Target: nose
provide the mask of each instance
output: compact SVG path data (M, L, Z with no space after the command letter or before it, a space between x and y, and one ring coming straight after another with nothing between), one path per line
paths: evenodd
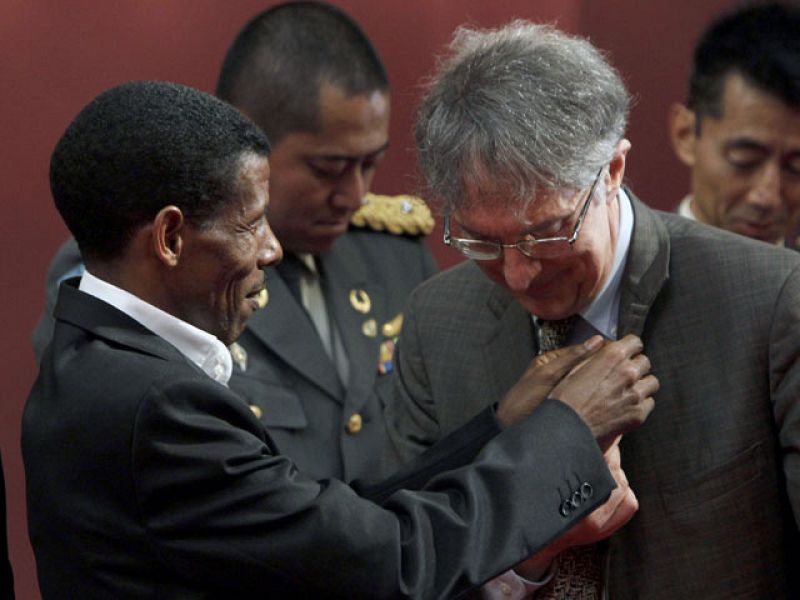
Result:
M780 166L772 161L763 166L765 167L757 174L753 187L749 191L748 198L751 204L763 210L773 210L781 205L782 201L780 191L781 186L780 175Z
M272 231L268 224L265 226L265 234L262 239L257 258L258 267L263 268L273 264L279 263L283 257L283 252L282 247Z
M369 189L369 185L371 182L371 177L365 173L363 167L359 164L355 164L346 170L339 180L333 196L333 202L334 206L341 209L354 211L361 207L363 199Z
M515 248L503 248L503 278L509 290L521 292L527 289L541 271L541 261L530 258L524 255Z

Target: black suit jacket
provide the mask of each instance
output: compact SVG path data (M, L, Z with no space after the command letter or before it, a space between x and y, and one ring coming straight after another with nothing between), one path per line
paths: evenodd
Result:
M243 364L235 363L230 386L251 405L280 447L305 474L314 478L335 477L348 481L367 477L375 480L394 471L400 465L391 452L385 452L386 435L381 412L391 392L391 362L385 357L402 321L402 311L411 290L437 270L423 237L393 234L354 227L336 241L331 250L320 257L331 315L337 324L350 364L350 382L340 382L307 313L274 266L266 269L270 299L268 309L255 313L239 341L248 356ZM31 337L38 363L52 336L58 284L66 274L82 269L82 259L75 240L71 238L60 247L49 268L46 281L46 307ZM354 291L367 293L370 309L363 313L354 308L349 295ZM354 414L360 423L357 431L347 425Z
M60 290L54 336L24 411L22 440L27 482L29 529L44 599L314 597L336 598L459 597L557 537L606 498L614 484L589 430L571 409L558 401L546 401L530 418L492 438L470 465L439 473L475 455L469 435L457 439L415 473L409 472L368 493L380 506L338 480L317 481L304 477L278 449L242 398L206 376L173 347L116 309L65 284ZM559 514L561 503L583 480L593 485L595 495L567 516ZM398 485L424 488L421 492L395 491Z

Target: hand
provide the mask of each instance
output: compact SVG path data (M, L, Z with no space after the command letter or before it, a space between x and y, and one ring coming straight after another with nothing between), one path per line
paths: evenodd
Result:
M566 533L539 552L516 566L514 570L521 576L530 579L539 579L549 566L555 556L572 546L592 544L610 536L627 523L638 510L638 502L621 467L620 451L618 445L620 438L616 437L604 455L609 469L617 485L606 502L583 519Z
M603 339L599 336L594 336L582 344L557 349L540 355L533 359L521 378L499 403L496 416L502 428L506 428L518 422L528 415L544 400L548 397L553 389L569 371L578 365L603 345Z
M642 342L637 336L629 335L618 341L608 343L567 375L552 391L550 396L571 406L586 423L603 451L609 448L614 438L641 425L655 406L652 395L659 389L658 380L650 373L650 361L642 352Z

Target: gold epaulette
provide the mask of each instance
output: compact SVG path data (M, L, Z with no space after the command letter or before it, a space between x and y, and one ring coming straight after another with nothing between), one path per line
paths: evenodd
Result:
M424 201L420 198L408 195L391 196L368 193L366 197L366 203L351 216L350 223L357 227L368 227L377 231L387 231L393 234L400 235L404 234L417 236L430 234L434 226L434 220L430 210Z

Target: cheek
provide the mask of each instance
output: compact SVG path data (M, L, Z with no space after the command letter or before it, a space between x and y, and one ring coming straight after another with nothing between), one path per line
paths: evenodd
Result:
M495 282L500 284L504 284L504 279L502 261L496 260L491 261L475 261L480 270L490 279Z
M221 270L220 287L226 297L235 298L237 295L246 294L246 289L250 282L254 280L254 272L258 269L253 248L241 245L237 254L229 257L225 263L226 267Z
M700 163L696 168L696 179L698 196L707 203L712 203L711 209L719 214L723 214L736 204L746 195L751 183L752 176L738 172L721 156L716 156L714 161Z

